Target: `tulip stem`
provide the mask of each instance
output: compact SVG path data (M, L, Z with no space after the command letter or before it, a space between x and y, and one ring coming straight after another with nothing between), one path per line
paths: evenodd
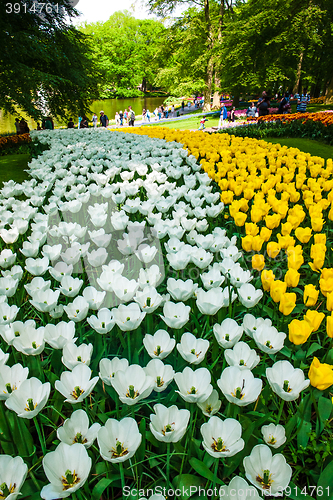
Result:
M45 456L46 452L45 440L42 434L41 430L37 417L34 417L33 419L34 421L38 436L42 450L43 455Z
M167 485L168 490L170 486L170 450L171 444L169 441L167 444L167 462L166 467Z
M284 401L285 400L281 399L279 411L276 421L276 425L277 423L278 425L281 418L284 406Z
M219 463L219 459L217 457L215 460L214 474L213 487L213 500L215 497L215 492L217 477Z
M122 492L123 493L124 493L125 483L125 478L124 474L123 463L121 462L119 462L119 468L121 480Z
M127 336L128 352L128 359L130 365L131 363L131 342L130 333L131 332L127 331Z

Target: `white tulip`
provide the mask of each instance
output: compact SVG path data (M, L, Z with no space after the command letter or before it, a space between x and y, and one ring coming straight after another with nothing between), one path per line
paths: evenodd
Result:
M72 298L76 296L79 292L83 284L83 280L81 280L78 278L74 278L71 276L64 276L61 280L61 285L59 289L61 293L67 297Z
M41 276L45 274L45 273L49 268L49 260L46 256L42 258L36 258L38 259L28 258L26 260L26 264L25 269L31 274L35 276Z
M150 422L149 426L152 433L157 440L168 443L175 443L181 440L185 433L186 432L190 416L189 410L185 409L178 409L176 405L174 405L168 408L161 404L157 404L153 407L155 414L150 414Z
M146 374L153 378L154 383L153 390L156 392L161 392L165 390L172 381L174 377L174 370L171 365L166 365L159 359L152 359L147 365L144 369Z
M44 333L45 328L41 327L37 329L33 326L27 326L21 331L20 335L14 338L12 344L17 351L21 352L26 355L32 355L34 356L39 354L43 351L45 346Z
M249 499L258 500L261 498L258 493L256 489L248 484L244 479L239 476L235 476L230 482L228 486L220 486L220 499L231 500L247 500Z
M243 334L243 330L242 326L239 326L236 321L230 318L226 318L221 324L215 324L213 327L213 331L216 339L219 345L225 349L233 347L240 339Z
M89 420L88 416L84 410L79 409L73 412L70 418L66 419L63 425L57 429L57 436L60 441L70 445L77 443L83 444L86 449L90 448L94 441L97 437L97 434L100 428L101 427L99 423L94 423L89 429Z
M29 371L27 367L23 368L22 364L16 364L10 367L6 365L2 364L1 366L0 379L0 400L5 400L9 398L12 393L18 389L23 382L27 379Z
M125 372L117 371L112 379L112 385L118 394L121 402L130 406L150 395L154 387L154 381L152 377L146 374L143 368L139 365L133 364L128 367Z
M250 455L244 458L243 462L246 478L257 488L261 491L263 495L279 496L283 496L283 492L290 482L292 474L292 469L286 462L285 458L282 454L278 453L273 456L269 447L265 445L257 445L252 450Z
M266 368L266 376L273 391L281 398L286 401L295 401L299 396L301 391L305 390L310 385L310 380L305 378L303 370L299 368L294 368L292 364L288 361L284 360L283 361L279 361L273 364L272 368Z
M116 308L112 308L111 312L114 318L115 322L119 327L123 331L131 331L136 329L140 325L144 318L146 314L145 312L141 312L138 303L131 303L128 305L121 304Z
M124 462L133 457L141 443L142 436L139 432L137 423L133 418L127 417L119 421L112 419L108 419L105 424L98 432L97 440L102 458L112 463Z
M236 420L232 418L228 418L223 421L219 418L215 416L212 416L207 423L202 424L200 429L203 439L203 446L207 453L213 457L218 458L234 456L244 448L244 440L241 438L242 430L241 424Z
M226 349L224 352L224 356L229 366L236 366L242 370L247 369L251 370L260 362L260 358L254 349L251 349L247 343L243 342L237 342L232 349Z
M126 358L120 359L116 357L111 360L106 358L101 359L99 366L100 371L99 376L106 385L111 386L112 384L112 379L118 371L124 371L128 368L129 364L128 360Z
M252 338L255 331L257 331L260 326L263 325L270 327L272 324L271 320L269 318L263 319L265 318L256 318L251 314L245 314L244 318L243 319L243 325L244 332Z
M193 296L199 286L189 279L185 281L181 279L176 280L173 278L168 278L167 283L167 290L170 294L174 300L181 301L185 302L186 301Z
M50 273L53 278L60 282L65 275L71 275L73 271L73 265L71 264L68 265L64 262L58 262L54 267L50 267L49 270Z
M92 392L99 379L98 377L91 378L91 369L86 365L81 363L75 366L71 372L66 371L61 374L60 379L55 382L55 389L59 392L66 398L65 401L74 404L81 402Z
M257 400L262 389L262 380L255 378L250 370L241 370L239 367L231 366L224 369L219 380L216 382L222 392L229 402L233 403L239 406L245 406L252 403Z
M36 277L32 279L32 281L28 284L24 285L25 289L32 298L34 296L36 292L41 291L45 291L49 289L51 285L51 281L46 281L41 277Z
M253 333L253 337L259 349L264 352L270 354L274 354L279 351L284 347L284 341L286 337L286 334L278 331L275 327L271 326L261 325Z
M84 445L77 443L71 445L61 442L53 452L47 453L43 459L43 467L50 484L43 487L40 494L42 499L47 500L52 500L55 498L67 498L80 488L86 481L89 475L91 469L92 461L88 454Z
M177 344L177 349L183 359L192 364L196 365L201 363L205 357L207 351L209 347L209 341L201 338L197 339L194 335L188 332L186 332L182 335L180 343Z
M81 344L78 346L74 343L68 342L63 348L62 363L70 370L71 370L80 363L84 363L89 367L93 348L93 344Z
M86 318L89 309L89 305L87 301L81 296L77 296L72 303L71 303L66 306L64 306L64 309L69 319L74 321L75 322L79 322Z
M274 448L278 448L286 442L286 434L285 429L281 424L276 425L272 423L271 424L262 426L261 430L265 443L270 446Z
M107 308L103 308L98 311L97 316L91 316L86 320L89 324L97 333L104 334L110 332L114 326L115 322L111 311Z
M163 311L164 316L159 315L164 322L171 328L177 329L181 328L188 322L189 318L190 310L191 310L190 306L185 306L183 302L175 303L168 301L164 304Z
M155 335L146 334L143 339L143 343L150 357L154 359L163 359L167 357L175 347L176 341L174 338L170 338L170 336L166 330L160 329L153 334Z
M184 371L175 373L174 379L177 385L179 390L175 392L177 392L185 401L193 403L203 402L209 397L212 392L213 388L211 384L211 375L208 369L204 368L200 368L194 371L190 367L185 367Z
M205 416L210 417L219 411L219 410L221 406L221 400L219 400L219 396L217 390L213 389L212 393L211 394L205 401L198 403L197 404L197 405L202 411Z
M60 292L59 290L53 291L50 289L43 291L40 290L34 293L31 300L29 301L38 311L43 312L48 312L52 310L56 307Z
M82 294L84 299L88 302L89 306L90 309L94 310L98 310L104 300L106 293L105 291L101 292L96 290L93 286L89 286L84 289Z
M245 307L250 308L254 307L260 301L263 296L263 291L258 289L258 290L252 285L248 283L242 285L237 289L240 302L245 306Z
M62 349L69 342L74 342L78 339L75 338L75 324L73 321L67 322L62 321L56 324L57 325L48 324L45 326L44 335L45 340L49 345L55 349Z
M43 383L38 379L32 376L32 378L24 380L17 389L13 391L5 402L6 407L16 412L18 416L22 418L31 419L37 415L42 410L46 404L50 394L51 387L49 382Z
M11 500L15 500L20 494L20 490L26 478L28 471L28 467L20 456L14 457L9 456L11 455L0 454L0 498Z
M141 291L137 291L133 301L137 302L140 306L141 310L149 314L156 310L163 303L165 299L161 295L157 293L156 288L147 286Z

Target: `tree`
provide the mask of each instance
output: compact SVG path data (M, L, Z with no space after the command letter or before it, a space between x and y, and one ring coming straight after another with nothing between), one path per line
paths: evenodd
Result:
M203 20L200 27L203 40L201 57L200 58L204 75L204 84L203 88L204 96L204 111L209 111L211 107L211 95L214 88L214 72L215 74L215 82L219 84L216 71L219 67L219 55L217 49L220 44L225 25L225 14L233 12L233 0L147 0L150 10L160 16L165 16L173 12L176 7L180 4L187 4L196 6Z
M154 20L137 20L127 11L122 12L118 11L111 16L105 23L98 23L86 24L81 27L82 32L91 36L92 60L99 70L101 76L100 85L102 91L109 89L113 90L119 97L131 91L136 91L139 85L145 89L154 82L158 64L156 58L156 53L165 29L162 23Z
M332 34L331 33L333 0L306 0L302 2L295 0L250 0L244 4L240 4L226 24L226 30L221 45L221 54L222 58L221 73L222 87L238 96L243 93L257 93L261 90L266 89L276 93L279 88L296 92L301 91L302 87L309 86L318 93L326 85L325 81L330 80L329 72L332 76Z
M92 78L93 68L87 55L88 45L86 36L73 27L68 20L78 14L68 0L60 0L48 2L48 8L31 0L27 0L23 3L17 3L9 1L0 3L0 107L13 113L17 106L33 118L38 119L46 112L58 117L77 112L84 113L88 108L89 99L96 96ZM16 6L20 6L20 12L15 13Z

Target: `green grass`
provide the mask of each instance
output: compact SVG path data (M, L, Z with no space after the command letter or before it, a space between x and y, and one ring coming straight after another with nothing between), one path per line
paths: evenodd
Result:
M325 159L333 158L333 146L328 145L319 141L312 140L303 138L266 138L265 141L284 146L296 148L304 152L309 153L313 156L317 156L321 157Z
M0 157L0 187L4 181L6 182L12 179L16 182L21 183L28 178L28 174L23 170L27 169L28 162L31 160L31 156L28 154L16 154L12 155L6 155Z
M196 118L190 118L177 121L173 122L165 122L161 123L155 122L150 125L154 126L159 126L168 128L172 129L187 130L197 130L199 127L201 117ZM212 118L208 117L208 121L205 123L206 128L211 127L218 127L219 118Z

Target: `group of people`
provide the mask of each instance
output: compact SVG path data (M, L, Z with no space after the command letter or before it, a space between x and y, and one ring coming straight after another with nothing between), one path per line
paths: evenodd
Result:
M24 118L20 119L16 117L15 122L16 134L19 135L27 133L31 132L30 131L28 124ZM54 128L54 124L53 119L49 116L42 120L42 124L41 126L39 122L37 122L37 131L44 130L53 130Z

